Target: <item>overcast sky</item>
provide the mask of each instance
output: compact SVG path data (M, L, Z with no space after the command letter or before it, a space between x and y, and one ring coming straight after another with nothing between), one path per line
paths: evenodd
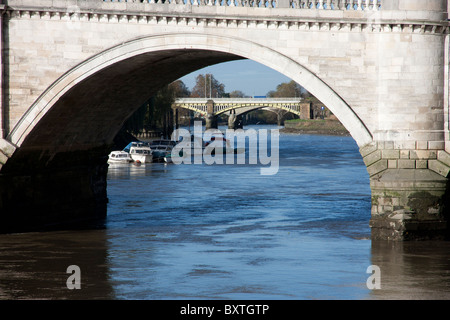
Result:
M196 71L190 74L180 78L191 91L195 85L195 79L198 74L212 73L217 80L225 85L225 92L231 92L236 90L240 90L249 96L265 96L270 90L275 90L278 84L291 81L291 79L265 66L251 60L240 60L236 61L228 62L207 67Z

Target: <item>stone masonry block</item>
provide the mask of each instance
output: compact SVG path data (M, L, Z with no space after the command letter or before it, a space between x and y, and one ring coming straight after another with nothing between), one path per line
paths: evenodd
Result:
M0 153L2 153L6 156L10 158L16 149L10 142L4 139L0 139Z
M388 168L388 165L387 160L382 160L378 161L369 166L367 166L367 170L370 176L372 176Z
M440 149L437 153L437 159L441 162L450 167L450 154L445 151L441 150Z
M394 149L407 149L414 150L416 145L416 141L395 141L394 144Z
M8 159L8 157L1 152L0 153L0 166L4 164L5 164Z
M415 167L415 160L398 159L398 168L401 169L414 169Z
M410 151L408 150L400 150L400 159L409 159L410 155Z
M394 149L394 142L392 141L385 141L384 144L384 149L386 149L391 150L389 149Z
M419 169L427 169L428 167L428 161L426 160L416 160L416 168Z
M398 150L382 150L382 158L385 159L399 159L400 157L400 151Z
M372 142L360 148L360 153L362 157L365 157L371 153L377 150L377 144L376 142Z
M410 159L416 159L414 160L421 159L437 159L437 155L436 151L432 150L411 150L410 153Z
M443 150L445 147L445 142L443 141L429 141L428 144L428 149L431 150Z
M437 160L429 160L428 163L428 168L433 171L443 176L444 177L448 177L448 176L450 172L450 167L443 163Z
M363 160L367 167L373 164L381 159L381 150L378 150L370 154L363 158Z
M416 144L416 148L414 149L420 150L424 150L428 149L428 142L426 141L417 141Z
M391 169L396 169L398 165L397 162L397 160L393 160L389 159L388 162L388 168Z
M392 198L390 197L379 197L378 200L378 204L381 205L392 205Z
M378 206L376 205L372 205L371 212L372 215L374 215L378 214Z

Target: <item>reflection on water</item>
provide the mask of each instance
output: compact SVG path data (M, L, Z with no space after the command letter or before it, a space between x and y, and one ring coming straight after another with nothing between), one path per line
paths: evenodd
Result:
M449 242L413 242L409 243L373 242L369 241L370 192L367 172L353 140L347 137L280 135L280 167L277 176L260 176L258 166L242 165L167 165L160 163L137 166L110 167L108 184L109 206L105 229L0 235L0 299L398 299L448 299L450 290ZM78 265L81 270L81 290L69 290L66 285L68 265ZM377 264L381 270L381 290L368 290L366 268Z
M381 272L381 290L374 290L370 292L370 299L431 299L435 300L446 299L450 299L450 242L399 242L373 241L371 248L371 258L372 264L380 266Z
M107 299L114 298L112 284L109 278L109 267L107 255L107 244L106 233L101 230L89 230L85 231L67 231L4 235L0 236L0 299ZM74 264L78 265L81 270L81 290L71 290L67 288L66 282L70 274L66 273L67 267Z

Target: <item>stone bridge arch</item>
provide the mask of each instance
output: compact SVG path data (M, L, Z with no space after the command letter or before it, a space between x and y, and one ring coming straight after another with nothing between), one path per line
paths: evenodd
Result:
M364 124L348 104L331 88L322 80L306 68L290 58L272 49L248 40L224 36L201 34L178 33L155 35L133 39L104 51L85 61L68 71L51 85L32 105L8 136L8 140L16 146L21 147L27 139L34 141L32 131L38 129L38 125L52 109L56 108L77 91L76 88L86 82L102 81L101 74L106 79L128 72L137 72L129 64L135 61L146 64L150 61L157 64L161 63L168 72L169 77L152 84L151 90L143 88L144 96L140 93L141 102L152 93L157 91L158 87L200 67L220 62L238 59L250 59L265 65L289 77L300 84L325 104L332 111L348 130L360 147L372 141L372 136ZM171 69L171 63L178 66L182 60L192 64L191 68L182 68L182 72ZM138 105L130 103L130 107L120 115L120 119L129 117ZM95 91L108 92L108 85L114 85L106 80L103 86L94 85ZM101 137L106 143L110 142L115 133L115 128ZM103 70L113 70L110 75ZM140 79L144 79L145 75L140 74ZM135 90L131 90L134 94L139 95ZM116 73L113 69L118 69L122 69Z

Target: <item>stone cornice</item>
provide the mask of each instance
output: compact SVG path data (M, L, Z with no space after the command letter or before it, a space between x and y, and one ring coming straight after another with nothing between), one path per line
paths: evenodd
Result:
M310 15L311 10L294 9L240 8L231 8L235 10L229 14L224 10L217 10L210 13L206 10L194 10L198 8L214 9L214 7L197 7L174 4L153 4L155 8L154 12L144 11L132 11L106 10L100 9L90 10L71 8L14 7L8 6L2 11L10 18L52 19L61 20L124 23L192 25L197 26L220 27L251 27L275 29L279 28L283 29L327 31L392 32L402 32L440 34L449 34L449 21L432 22L423 20L412 20L386 19L377 14L358 14L353 17L342 17L340 13L334 14L337 10L328 12L324 15ZM272 13L281 13L288 11L301 14L276 15ZM253 11L251 15L243 15L239 13L240 9L246 12ZM261 14L270 12L271 14Z

